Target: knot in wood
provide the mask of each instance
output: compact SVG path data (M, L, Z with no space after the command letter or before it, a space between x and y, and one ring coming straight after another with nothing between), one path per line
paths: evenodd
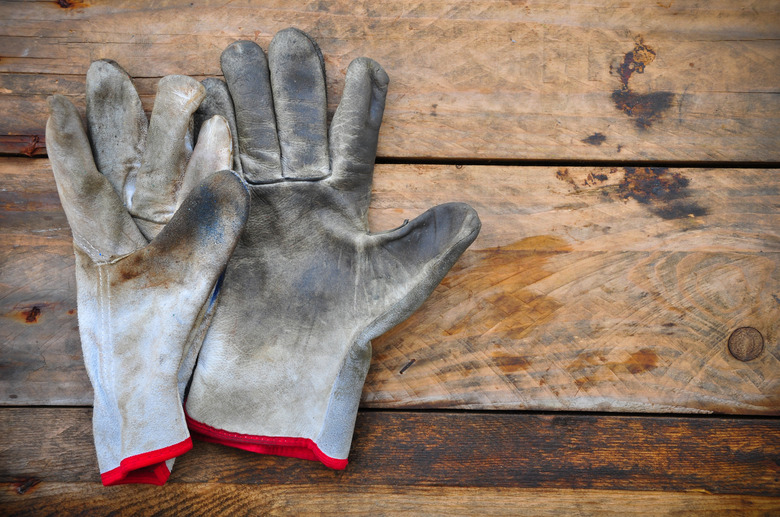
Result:
M742 327L733 331L728 341L728 349L732 356L741 361L746 362L754 359L760 355L763 350L764 345L763 336L757 329L750 327Z

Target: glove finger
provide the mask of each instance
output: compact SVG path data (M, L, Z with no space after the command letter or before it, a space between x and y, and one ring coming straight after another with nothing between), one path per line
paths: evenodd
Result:
M269 66L281 152L283 177L298 179L320 179L330 175L327 134L327 107L324 60L316 44L302 31L290 27L276 34L269 48Z
M231 96L236 118L238 148L235 152L239 154L243 174L246 181L254 184L278 181L282 178L280 152L267 59L264 52L256 43L249 41L237 41L227 47L221 57L221 67Z
M205 96L205 89L198 81L186 76L175 75L162 78L158 84L158 89L148 131L146 147L140 168L134 182L128 180L130 188L134 190L129 207L134 216L152 224L139 223L140 228L148 238L152 239L171 218L177 207L178 195L186 165L192 151L191 125L193 115Z
M94 262L107 262L113 257L131 253L147 243L125 208L123 203L107 178L98 171L95 165L88 139L80 117L75 107L68 99L59 94L48 98L50 114L46 127L46 139L49 156L61 202L72 230L74 241Z
M367 58L358 58L351 63L347 71L343 96L332 121L330 131L330 149L333 174L331 180L338 189L354 191L362 195L367 207L371 186L379 132L385 105L385 101L389 79L386 73L378 63Z
M372 251L368 261L375 269L377 264L386 265L381 275L391 283L392 296L385 297L385 306L378 308L378 317L367 332L368 339L372 339L388 330L405 319L422 304L465 250L477 238L481 225L477 212L465 203L448 203L434 207L404 226L392 231L370 236Z
M233 164L229 167L223 167L223 169L231 169L240 173L242 171L238 148L237 132L235 114L229 91L225 82L220 79L214 78L206 78L201 83L206 90L206 96L196 112L194 118L194 134L200 135L201 128L204 123L216 115L220 115L227 121L232 139Z
M142 266L144 271L152 271L152 275L146 275L148 281L158 285L163 280L194 289L205 281L209 282L209 288L213 287L231 255L246 222L249 206L249 192L239 177L231 171L224 170L212 174L193 189L176 212L172 219L142 253L132 256L134 260L120 263L126 279L132 277L134 268Z
M200 183L207 177L216 172L230 169L232 165L232 141L230 129L225 118L219 115L215 115L204 123L199 132L197 144L190 158L181 188L179 192L180 202Z
M98 169L111 183L122 200L126 200L124 188L126 178L136 172L141 162L147 130L147 120L138 95L127 73L115 62L108 60L100 60L92 63L86 75L86 107L87 125L95 162Z

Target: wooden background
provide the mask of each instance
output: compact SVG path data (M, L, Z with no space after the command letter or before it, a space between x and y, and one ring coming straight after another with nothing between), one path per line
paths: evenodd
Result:
M648 2L424 1L110 2L0 2L0 406L0 508L15 513L404 513L417 514L744 513L780 512L780 160L780 5L774 1ZM364 54L382 63L391 79L375 177L370 223L375 230L390 228L440 202L465 200L477 209L484 224L479 237L416 315L374 342L374 357L365 388L349 468L341 473L301 460L258 456L202 442L179 460L166 487L100 487L91 439L91 391L82 362L77 325L71 237L45 154L46 96L66 94L84 111L84 74L93 59L112 58L130 72L149 111L159 77L172 73L219 77L219 54L234 39L253 39L266 48L275 32L288 26L303 28L321 45L326 62L331 111L336 110L348 62ZM728 352L729 335L743 326L760 332L764 346L756 358L745 362Z

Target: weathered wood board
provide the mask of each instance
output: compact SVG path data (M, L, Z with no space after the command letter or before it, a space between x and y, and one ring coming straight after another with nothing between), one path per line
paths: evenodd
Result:
M315 462L256 454L197 441L193 450L177 459L171 479L163 489L140 486L100 487L91 437L90 408L5 408L0 410L0 484L0 505L20 512L68 514L75 512L103 513L109 510L131 513L264 514L267 510L297 514L301 512L459 514L490 508L490 514L572 514L613 512L627 514L740 512L769 513L780 510L780 486L775 465L780 451L780 423L775 419L743 419L598 415L550 415L486 413L361 412L358 416L350 463L345 471L332 471Z
M163 491L147 485L127 485L108 490L97 483L48 483L22 497L15 493L16 487L5 487L10 493L0 493L0 502L6 505L7 515L81 515L86 514L113 515L133 514L137 516L179 514L211 516L219 513L233 516L280 515L326 515L417 516L484 515L487 508L491 516L506 516L615 515L708 515L763 516L772 515L780 510L780 499L770 497L735 495L714 495L692 492L679 493L599 490L531 489L506 489L459 487L356 487L337 485L324 487L317 485L238 485L207 483L193 484L170 483Z
M42 154L47 95L63 93L83 107L84 75L92 59L111 58L123 65L136 80L146 107L150 108L157 78L176 72L199 77L218 75L220 50L236 39L252 39L266 47L275 32L290 25L308 31L322 46L328 71L331 109L338 103L348 62L364 54L382 63L392 79L379 150L380 156L410 159L576 159L777 162L780 158L780 4L771 0L745 2L643 1L574 2L459 0L419 1L271 1L259 6L249 2L118 2L71 1L27 3L3 2L0 8L0 152Z
M374 358L363 395L363 407L637 411L642 412L710 412L780 414L780 180L776 169L704 169L379 165L376 170L370 218L374 230L388 229L442 201L466 201L477 209L484 223L480 236L430 298L409 320L374 341ZM0 291L0 404L90 404L91 395L79 348L70 234L46 159L8 158L0 161ZM763 349L758 357L745 363L730 355L727 345L730 334L739 327L753 327L763 335Z

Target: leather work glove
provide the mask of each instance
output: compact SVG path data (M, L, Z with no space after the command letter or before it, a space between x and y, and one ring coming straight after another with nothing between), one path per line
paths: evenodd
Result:
M93 432L103 485L142 483L162 484L168 479L174 458L192 447L183 411L182 400L216 296L215 288L244 226L248 212L248 194L240 178L231 171L231 136L226 120L218 116L205 123L193 151L190 133L192 115L206 94L203 85L185 76L169 76L161 79L149 125L131 79L116 63L96 60L87 73L87 130L73 104L60 94L49 98L50 116L46 128L46 141L59 195L73 235L76 264L78 319L84 360L94 391Z
M250 40L232 43L220 59L236 118L240 167L252 193L249 221L226 271L221 298L203 346L185 405L189 426L195 437L255 452L317 460L337 470L346 466L362 388L371 361L371 340L407 318L425 300L478 233L481 224L475 211L467 205L455 203L436 206L411 222L389 232L369 234L367 217L377 143L389 76L375 61L359 57L348 68L343 96L328 132L324 60L316 44L302 32L291 28L277 33L269 48L267 61L262 49ZM210 94L223 100L212 105L230 106L223 82L210 81Z

